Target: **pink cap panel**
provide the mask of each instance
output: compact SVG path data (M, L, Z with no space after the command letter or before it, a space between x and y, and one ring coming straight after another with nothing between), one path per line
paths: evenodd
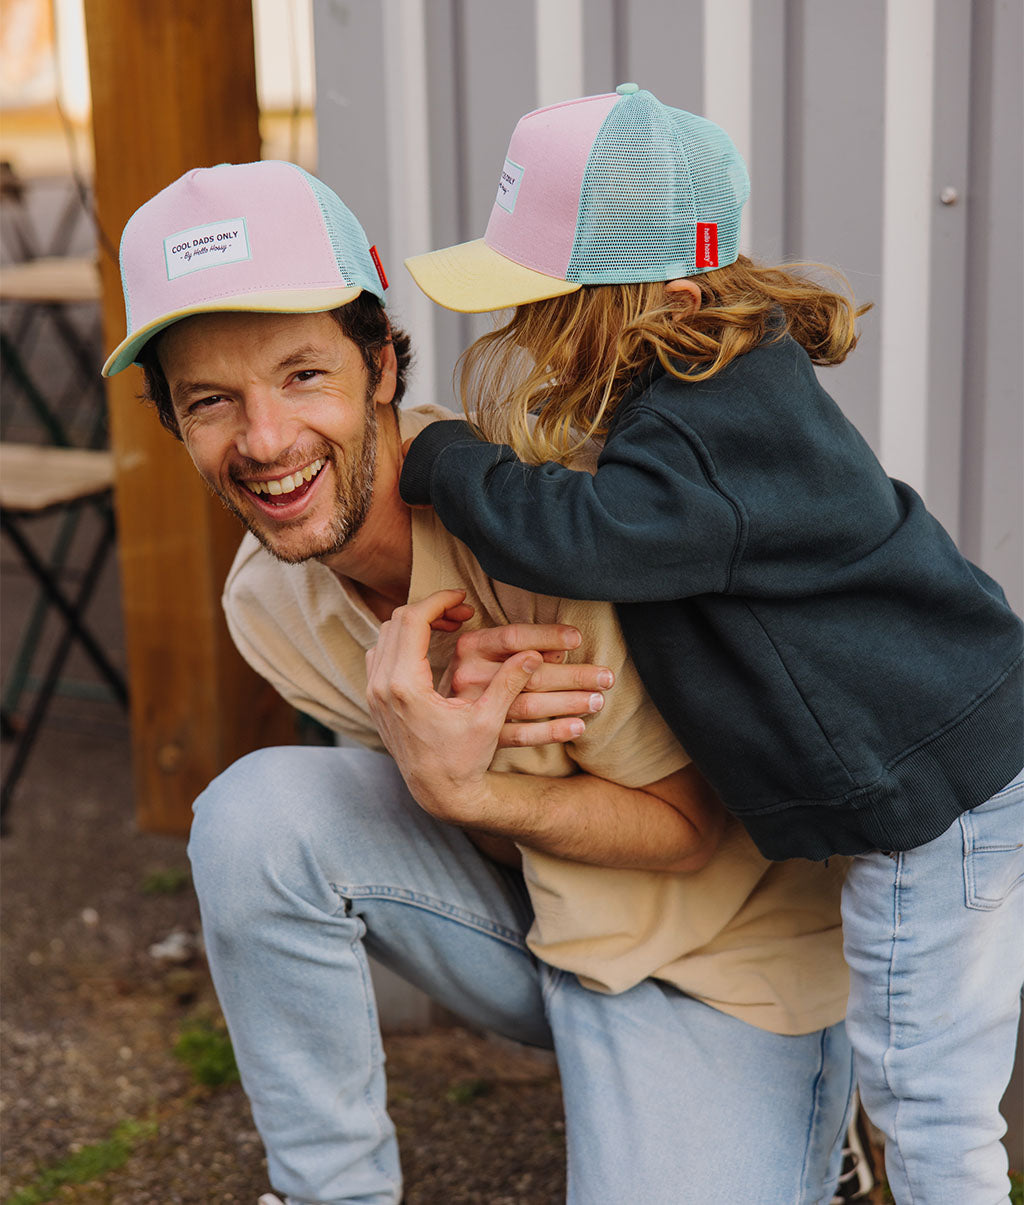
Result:
M122 264L130 263L133 271L122 279L131 328L137 330L173 311L247 294L289 289L344 286L349 283L342 278L319 204L304 176L288 164L233 165L228 172L216 167L189 172L142 207L127 224L122 239ZM239 172L254 168L252 189L240 201ZM287 227L282 226L281 213L290 215Z
M521 119L512 135L501 185L484 236L485 243L495 251L521 265L559 279L565 279L574 244L584 174L593 144L610 110L623 99L616 92L551 106L532 112Z

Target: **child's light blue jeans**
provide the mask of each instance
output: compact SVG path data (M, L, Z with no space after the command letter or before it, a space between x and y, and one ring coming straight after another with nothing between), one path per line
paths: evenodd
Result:
M998 1205L1009 1200L1006 1153L1000 1141L1007 1128L998 1108L1012 1072L1024 970L1024 772L991 800L963 816L937 840L900 854L877 853L854 858L843 890L844 951L853 976L847 1025L854 1048L861 1098L868 1116L886 1135L886 1172L897 1205Z
M521 877L484 859L460 830L437 823L417 807L390 759L364 750L299 748L264 749L243 759L212 783L197 802L190 848L209 960L258 1128L266 1146L272 1185L295 1202L380 1204L401 1199L401 1178L394 1129L387 1113L383 1058L367 952L476 1026L556 1051L565 1099L570 1201L578 1205L779 1205L828 1202L836 1182L852 1087L852 1056L843 1025L799 1037L782 1037L748 1026L652 980L616 997L587 991L571 976L537 963L523 943L532 916Z

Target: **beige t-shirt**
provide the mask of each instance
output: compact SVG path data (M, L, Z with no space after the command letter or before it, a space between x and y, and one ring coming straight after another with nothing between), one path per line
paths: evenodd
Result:
M588 988L621 993L649 976L664 980L718 1009L761 1028L784 1034L807 1033L843 1018L848 982L841 946L839 900L845 861L771 863L762 858L739 823L730 819L721 845L706 867L690 874L594 867L523 849L523 869L536 916L527 941L537 958L577 975ZM573 624L584 636L572 659L609 666L617 678L601 712L589 717L584 735L569 744L499 751L493 764L496 770L560 777L584 771L629 787L644 787L682 768L690 761L649 699L628 657L612 604L539 596L487 578L466 546L446 531L431 509L412 511L413 560L410 602L443 588L462 587L476 613L466 628L524 622ZM288 566L275 560L248 534L241 544L225 586L224 606L232 636L244 658L296 708L367 747L383 749L365 701L365 651L376 643L380 625L354 588L316 561ZM434 633L428 653L437 681L449 663L457 634ZM408 437L433 418L452 416L449 411L425 407L402 412L402 435Z

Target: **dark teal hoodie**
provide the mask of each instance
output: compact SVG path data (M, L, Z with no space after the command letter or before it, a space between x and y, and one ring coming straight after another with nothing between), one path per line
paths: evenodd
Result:
M466 422L432 423L414 442L404 464L400 492L409 504L432 503L447 528L467 544L489 576L541 594L615 601L627 646L651 697L696 764L769 859L908 849L937 837L961 814L999 791L1024 765L1023 627L995 582L963 557L911 487L888 478L870 448L819 383L807 354L787 335L738 358L710 381L686 384L656 366L641 376L618 406L594 476L552 464L524 466L509 448L482 443Z

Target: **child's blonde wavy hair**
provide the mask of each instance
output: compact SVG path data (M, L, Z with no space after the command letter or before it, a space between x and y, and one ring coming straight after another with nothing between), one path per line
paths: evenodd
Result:
M531 463L569 460L588 440L605 436L616 407L633 379L657 358L666 370L683 381L705 381L768 337L776 340L789 333L818 365L840 364L857 343L856 321L871 305L855 306L846 278L820 265L761 266L741 255L734 264L690 278L701 290L701 304L695 310L691 294L670 292L663 282L585 286L569 294L518 307L508 322L473 342L457 364L463 405L487 440L511 445L522 460ZM798 273L796 269L825 271L843 291L839 292Z

